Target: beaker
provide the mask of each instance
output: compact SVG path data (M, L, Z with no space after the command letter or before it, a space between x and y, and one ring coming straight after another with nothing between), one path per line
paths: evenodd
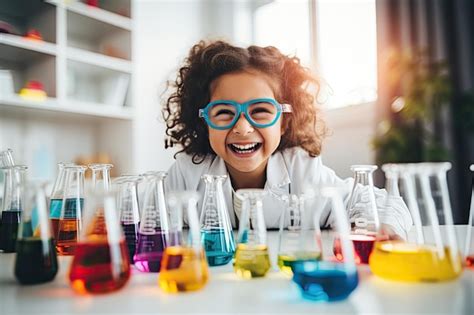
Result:
M128 282L130 275L130 265L127 246L125 240L120 224L116 204L116 191L110 189L106 191L101 187L91 192L87 196L84 219L84 227L81 232L75 251L75 255L70 268L69 275L70 284L75 291L82 294L87 293L105 293L117 290L121 288Z
M329 198L334 219L333 227L336 230L326 234L339 240L340 246L340 251L344 257L343 263L339 261L330 253L332 252L322 247L322 260L298 261L293 264L293 281L300 287L303 297L311 300L334 301L341 300L347 298L358 285L358 276L356 267L353 243L349 238L350 232L346 212L344 208L342 194L340 188L334 187L325 187L315 192L325 198ZM321 211L316 211L314 215L314 228L319 229Z
M58 270L58 266L56 252L52 235L50 220L49 221L45 193L46 182L30 182L25 187L25 193L24 206L22 214L22 221L19 228L16 246L17 255L15 261L15 276L18 281L23 284L34 284L48 282L54 279Z
M49 216L52 226L52 234L55 239L58 233L58 225L61 212L62 203L64 195L65 187L66 183L65 178L66 173L65 170L65 166L74 166L74 163L67 163L60 162L58 165L58 173L54 183L50 197Z
M143 272L159 272L164 249L168 245L169 231L169 221L164 192L164 180L167 175L167 172L148 172L142 175L144 176L146 188L143 205L142 216L138 236L138 240L134 258L136 268Z
M237 246L235 254L234 269L237 274L244 279L248 279L265 276L271 266L266 237L266 228L263 213L263 199L267 192L262 189L239 189L236 193L236 197L242 200L242 211L240 219L239 228L237 239Z
M440 163L420 163L411 165L416 176L417 186L420 191L410 195L421 195L423 199L423 205L418 207L419 211L424 212L420 215L423 226L416 229L423 232L423 243L415 242L388 241L376 244L369 263L372 271L375 275L392 280L413 282L422 281L428 282L450 280L459 276L462 270L461 259L455 235L446 177L447 172L451 166L450 162ZM439 193L438 203L435 202L435 192ZM421 223L415 220L415 226Z
M111 164L92 163L88 165L92 172L92 189L96 189L100 186L105 190L111 189L110 188L110 169L114 166Z
M57 223L54 221L58 219L52 219L53 225L56 225L58 230L56 238L56 250L59 255L73 255L77 243L77 239L82 227L82 212L84 204L84 172L86 171L87 167L79 165L71 165L69 166L65 166L65 188L61 208L61 213Z
M201 233L201 239L205 250L208 263L211 266L215 266L224 265L231 261L235 250L234 238L227 208L224 197L223 188L223 182L227 179L226 175L219 176L213 175L203 175L201 178L206 184L204 197L200 219Z
M129 253L131 263L134 263L133 256L134 258L137 243L140 220L140 213L138 195L138 185L142 180L142 176L124 175L115 179L114 183L117 187L118 195L118 208L120 215L120 221L125 237Z
M292 267L295 262L318 260L321 258L321 243L319 226L315 229L309 209L305 209L305 200L306 196L302 195L291 194L283 197L286 205L280 218L279 240L278 253L278 265L281 271L289 275L293 275Z
M355 255L357 263L367 264L376 239L382 239L380 232L380 225L375 197L373 181L373 173L378 167L374 165L352 165L351 169L354 173L354 183L349 200L347 208L351 224L351 229L350 238L354 245ZM338 260L344 260L339 241L336 237L334 245L334 252Z
M465 263L467 267L474 268L474 212L474 183L472 186L471 196L470 211L469 217L466 236L465 249L464 251ZM470 165L470 170L474 173L474 164Z
M18 229L21 219L21 215L23 208L23 194L25 174L28 167L21 165L13 165L15 166L5 167L1 169L4 172L6 181L4 188L4 193L2 215L2 224L0 232L0 248L5 252L15 252Z
M171 235L182 235L183 231L183 213L186 209L189 234L187 238L183 237L174 239L170 245L165 249L162 262L161 270L158 281L161 288L168 293L173 293L199 290L207 283L209 275L207 262L201 241L200 236L199 222L197 214L197 204L199 197L196 192L186 191L169 194L168 203L170 209L170 231Z

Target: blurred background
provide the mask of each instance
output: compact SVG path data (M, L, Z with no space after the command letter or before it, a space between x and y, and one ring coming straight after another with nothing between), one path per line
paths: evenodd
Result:
M449 161L453 163L449 178L455 223L466 223L468 214L471 178L468 168L474 161L474 1L468 0L164 0L86 0L82 1L0 0L0 149L12 148L18 163L29 165L30 176L54 180L58 162L74 161L78 163L109 162L115 165L112 176L128 173L139 173L149 170L168 170L177 147L165 150L168 141L160 111L167 80L174 80L177 70L193 44L202 39L224 39L243 46L254 44L276 46L286 54L295 55L322 79L322 90L319 97L330 132L323 146L323 161L341 177L351 176L350 164L381 164L391 162ZM383 179L379 173L377 184L382 187Z

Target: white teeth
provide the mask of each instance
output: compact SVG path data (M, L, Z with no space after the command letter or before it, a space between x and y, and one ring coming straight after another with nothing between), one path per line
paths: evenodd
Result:
M249 153L254 151L258 147L259 143L254 143L250 144L243 145L235 144L230 144L233 150L239 153Z

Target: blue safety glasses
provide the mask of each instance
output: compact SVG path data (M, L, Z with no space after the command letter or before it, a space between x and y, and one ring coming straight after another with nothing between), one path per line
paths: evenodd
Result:
M280 117L282 112L291 112L291 105L285 104L280 104L272 98L257 98L244 103L240 103L230 100L218 100L211 102L203 109L199 109L199 117L203 117L208 125L213 129L224 130L232 128L236 123L243 112L244 115L251 125L258 128L265 128L274 125Z

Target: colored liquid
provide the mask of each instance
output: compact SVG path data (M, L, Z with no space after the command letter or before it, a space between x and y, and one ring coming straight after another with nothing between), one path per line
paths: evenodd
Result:
M194 248L189 247L171 246L166 248L164 253L161 272L159 276L159 286L165 291L169 293L192 291L202 288L208 282L208 267L203 250L198 251Z
M287 274L292 275L293 273L292 269L294 263L298 262L313 261L321 259L321 252L306 252L302 251L300 252L289 253L287 254L283 253L278 255L278 265L281 271Z
M4 252L15 252L18 229L20 223L21 217L21 211L2 211L2 227L0 231L0 249L3 249Z
M461 258L458 259L459 264L453 265L450 256L450 250L445 247L445 254L443 258L438 257L437 252L433 246L411 244L398 241L387 241L385 242L376 242L374 250L371 256L369 264L372 272L376 275L386 279L404 281L426 281L430 282L448 280L456 278L461 274Z
M348 272L344 267L344 263L321 261L308 261L293 264L293 280L301 289L303 297L313 300L334 301L345 299L358 286L358 278L357 271Z
M466 266L472 268L474 268L474 255L469 255L471 256L467 256L466 259Z
M234 253L235 249L234 241L232 231L226 231L222 229L217 229L215 230L209 230L201 231L201 241L204 247L205 252L208 263L211 266L215 266L224 265L231 261Z
M58 234L56 240L56 250L59 255L73 255L77 244L78 226L78 220L74 218L75 219L68 219L58 220Z
M134 259L135 263L135 267L139 270L143 272L158 272L160 271L162 256L163 258L163 252L167 245L167 240L166 238L168 233L164 232L158 232L158 233L149 235L147 234L138 233L138 242Z
M59 229L59 225L58 225L61 212L62 200L63 199L51 199L50 204L50 214L49 216L51 220L53 237L56 238L58 234Z
M122 228L124 233L129 255L132 264L134 263L134 259L133 258L135 254L136 247L138 239L138 231L139 223L133 224L128 224L122 223Z
M244 279L248 279L256 277L263 277L267 273L271 266L269 257L267 245L256 245L238 244L235 254L234 269L237 274Z
M52 219L53 223L52 226L57 225L56 244L56 250L59 255L73 255L77 243L78 229L78 222L81 218L77 218L77 208L78 198L69 198L65 200L64 211L62 218L58 219ZM83 208L83 198L79 198L79 207L81 211Z
M106 235L77 245L73 261L70 270L69 277L72 288L79 293L105 293L117 290L124 286L127 282L130 276L130 265L125 240L120 241L120 243L112 244L108 244Z
M15 264L15 276L20 283L25 284L34 284L48 282L54 279L58 270L57 258L53 239L46 240L44 241L38 238L29 238L25 239L17 240L17 254Z
M354 250L355 260L357 264L369 264L369 258L372 252L376 238L372 236L360 235L354 234L350 234L349 239L353 242ZM340 241L337 237L334 241L333 251L335 255L337 260L341 261L345 260L344 259L340 242Z

